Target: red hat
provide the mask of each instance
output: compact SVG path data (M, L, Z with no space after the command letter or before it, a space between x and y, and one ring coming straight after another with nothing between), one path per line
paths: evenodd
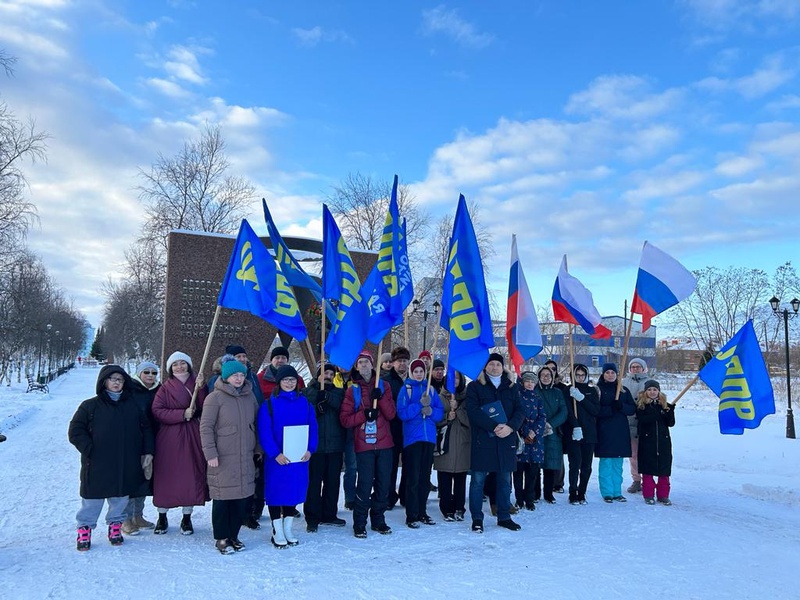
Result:
M426 358L432 359L432 355L430 351L426 350L424 350L420 352L418 358L422 359L424 357L428 357Z
M361 358L365 358L369 360L372 365L374 366L374 359L372 355L368 351L364 350L358 355L356 362Z
M418 367L423 368L421 369L426 370L426 366L424 362L420 359L416 359L410 363L409 370L410 373L413 373L414 369Z

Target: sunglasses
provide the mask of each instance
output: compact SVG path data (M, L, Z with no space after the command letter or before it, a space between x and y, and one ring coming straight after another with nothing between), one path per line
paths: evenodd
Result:
M157 375L157 372L155 371L142 371L141 374L148 375Z
M124 383L124 378L110 377L109 376L108 381L115 383Z

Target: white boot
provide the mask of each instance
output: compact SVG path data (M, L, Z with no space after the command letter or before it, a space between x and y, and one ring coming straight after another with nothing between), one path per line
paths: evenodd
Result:
M272 522L273 533L272 538L272 542L276 547L280 548L284 548L288 547L287 540L284 533L284 525L283 523L284 519L273 519Z
M293 535L292 530L292 526L294 517L283 517L283 530L286 542L291 546L295 546L299 544L298 538Z

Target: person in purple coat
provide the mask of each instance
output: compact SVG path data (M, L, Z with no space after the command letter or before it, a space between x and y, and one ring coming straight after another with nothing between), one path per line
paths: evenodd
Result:
M270 396L266 398L259 411L257 428L260 442L265 454L265 499L272 523L272 543L279 548L296 545L300 542L292 532L293 519L299 514L295 506L305 500L309 481L309 461L312 453L316 450L318 441L317 424L314 411L304 395L297 390L299 376L292 365L284 365L278 369L275 377L277 385ZM284 454L284 439L285 427L308 425L308 438L306 451L299 460L293 461Z

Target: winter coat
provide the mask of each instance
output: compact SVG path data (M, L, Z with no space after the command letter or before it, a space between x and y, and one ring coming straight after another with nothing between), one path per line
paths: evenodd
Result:
M638 458L638 469L640 474L659 476L670 476L672 464L672 448L669 428L675 426L675 414L674 409L664 410L659 403L650 403L641 408L637 408L636 412L638 420L639 435Z
M392 398L396 407L399 400L400 390L404 387L406 379L398 374L396 370L392 368L387 376L383 380L388 383L391 388ZM402 448L404 444L403 437L403 422L398 414L390 422L390 428L394 445L396 448Z
M309 425L307 451L311 453L316 452L318 441L317 421L312 407L302 393L296 390L291 392L281 391L276 395L268 397L259 409L257 430L261 444L265 454L264 462L265 482L265 503L271 506L292 506L304 502L307 492L309 477L309 462L291 462L283 466L274 459L283 452L284 428L290 426Z
M271 397L276 387L278 387L275 378L277 371L272 365L268 365L263 371L259 372L256 378L259 384L263 399ZM297 380L297 390L302 391L305 387L305 383L302 377L298 375Z
M563 390L552 384L544 387L541 382L536 385L536 390L542 399L542 405L547 421L554 432L550 435L545 435L543 440L544 450L544 460L542 464L542 469L560 470L563 463L562 425L567 419L567 410Z
M246 381L250 382L252 386L252 390L259 407L264 400L264 397L261 389L260 382L256 374L252 370L249 360L247 364ZM209 378L207 385L209 393L214 392L216 381L220 378L220 374L214 374Z
M153 503L155 507L168 508L183 506L203 505L209 499L207 487L206 464L200 437L200 419L207 391L204 385L198 391L194 416L190 421L184 421L184 410L190 406L192 393L196 379L192 374L185 384L175 377L168 378L157 391L152 408L154 417L158 425L153 466Z
M141 412L145 415L151 428L151 433L154 445L154 439L157 428L157 423L154 418L152 412L152 405L156 394L160 386L160 383L156 383L153 388L148 389L136 376L132 377L131 392L131 396L136 402ZM134 497L141 497L152 496L152 478L149 480L144 480L137 490L130 496Z
M149 421L140 410L131 395L130 378L119 365L106 365L99 372L96 387L96 395L80 404L69 424L68 435L69 441L81 453L80 496L85 499L100 499L132 495L145 480L141 462L143 454L153 454L153 440ZM114 373L124 375L125 381L121 397L114 402L104 389L104 380Z
M586 383L576 383L575 387L585 396L581 402L577 402L569 395L567 399L567 420L562 427L564 444L574 443L597 444L597 431L596 418L600 411L600 403L597 388ZM574 427L581 427L583 436L582 440L575 442L572 437ZM577 419L575 415L575 405L577 405Z
M528 390L519 384L520 394L526 416L519 431L524 443L522 452L518 456L518 462L540 464L545 461L544 434L546 419L542 397L536 389ZM532 442L527 438L532 431L535 435Z
M442 387L440 397L445 408L443 420L439 424L440 428L448 423L448 432L447 453L434 457L434 468L438 471L450 473L462 473L470 470L471 439L470 425L465 402L466 396L466 388L462 386L462 390L456 393L457 407L455 411L455 418L447 422L447 415L450 410L450 398L452 394Z
M422 408L421 399L427 388L427 378L419 381L409 378L399 392L397 406L396 405L397 414L403 423L403 438L404 448L418 442L436 443L437 425L444 417L444 409L438 393L432 386L428 391L430 399L431 416L422 415Z
M381 379L383 391L378 403L377 432L377 442L369 445L366 441L365 426L366 420L365 409L372 406L371 394L374 387L374 373L367 382L357 373L352 380L352 385L347 388L340 413L340 421L343 427L353 429L354 448L356 453L365 451L385 449L394 447L390 425L391 420L396 417L396 409L390 386ZM354 389L357 385L360 391L360 406L356 407L356 397Z
M342 426L339 419L342 404L344 397L344 390L336 387L331 382L326 382L323 408L324 412L320 413L318 397L320 390L320 384L318 380L314 380L304 391L305 396L314 409L318 427L318 445L316 450L317 454L332 453L340 453L344 451L346 436L346 431Z
M471 448L471 470L481 472L497 472L508 473L516 471L516 453L518 438L514 433L504 438L497 437L493 432L498 423L488 416L481 407L496 401L500 401L507 417L507 424L515 433L520 427L525 417L524 410L518 387L512 383L506 371L502 374L499 388L495 387L483 371L478 379L470 382L467 388L466 404L471 428L472 443Z
M642 373L638 373L634 374L630 373L623 379L623 386L628 389L634 401L638 398L640 392L644 391L644 384L648 379L652 379L652 376L648 375L646 370ZM638 437L637 416L636 414L628 417L631 439L635 439Z
M218 378L215 383L213 392L208 395L205 401L200 422L200 432L203 451L206 461L217 458L220 464L216 467L207 466L207 479L210 497L215 500L236 500L252 496L255 489L255 466L253 459L256 449L256 439L255 426L258 407L251 382L245 379L243 386L238 390L232 385Z
M635 405L628 389L623 386L618 401L615 401L617 382L608 383L601 377L597 384L597 388L600 395L600 409L596 420L598 440L595 449L595 456L602 458L608 458L631 457L630 435L627 417L635 413Z

